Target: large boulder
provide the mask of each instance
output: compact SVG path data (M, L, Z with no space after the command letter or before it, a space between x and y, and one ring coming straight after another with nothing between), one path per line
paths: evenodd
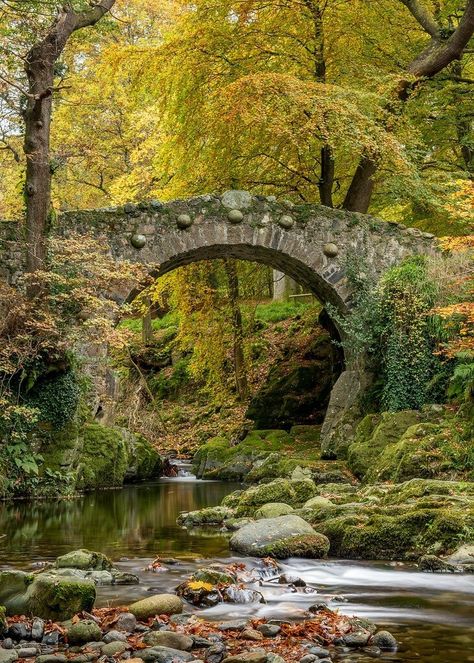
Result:
M58 621L63 621L68 619L78 612L89 611L93 608L96 596L95 584L87 580L68 579L58 578L47 573L36 575L24 573L20 571L2 571L0 575L0 602L4 604L9 615L25 614Z
M158 594L143 599L136 602L129 606L129 612L133 614L138 620L146 620L157 615L167 615L180 614L183 609L183 604L180 598L173 594Z
M284 542L301 536L300 541L306 537L314 537L316 533L312 526L297 515L292 514L273 518L263 519L247 524L235 532L230 540L230 548L242 554L260 557L265 557L273 554L273 550L277 550L274 556L285 557L288 555L278 553L278 545L284 546ZM329 547L329 543L325 538L321 540L322 548Z

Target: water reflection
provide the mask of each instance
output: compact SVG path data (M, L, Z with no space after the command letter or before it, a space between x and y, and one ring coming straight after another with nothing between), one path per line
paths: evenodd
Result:
M28 566L34 559L50 560L69 550L82 547L103 552L115 559L125 556L148 557L158 555L190 555L217 556L226 554L228 549L226 538L213 531L211 535L204 533L191 536L175 524L178 512L202 508L206 506L219 504L223 497L237 487L229 483L164 480L150 485L128 486L122 490L102 491L69 501L48 501L0 503L0 565Z

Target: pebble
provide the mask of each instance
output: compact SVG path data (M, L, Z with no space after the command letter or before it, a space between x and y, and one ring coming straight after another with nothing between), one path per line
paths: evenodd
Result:
M316 655L312 654L307 654L301 658L299 663L313 663L317 661L319 661L319 659Z
M397 649L398 645L397 641L391 633L387 631L379 631L373 636L372 640L372 644L378 647L382 650L389 651L393 651Z
M107 643L103 646L101 650L102 654L111 657L124 653L129 647L128 643L121 641L114 641Z
M236 655L230 656L225 659L225 663L267 663L267 653L265 652L254 651L254 652L247 651Z
M32 623L31 636L33 640L39 641L43 638L44 632L44 621L39 618L35 618Z
M259 631L251 628L247 628L241 632L241 638L247 640L257 641L262 640L265 636Z
M2 647L5 649L12 649L13 647L13 640L10 638L6 638L3 640Z
M217 627L220 631L229 631L231 630L242 631L246 629L248 625L248 620L239 619L241 620L232 620L220 623Z
M328 649L320 647L311 647L309 650L310 654L312 654L319 658L324 658L329 657L330 653Z
M344 636L343 639L344 644L349 647L354 648L365 647L369 640L371 634L367 631L358 631L356 632L350 633Z
M36 647L25 647L23 648L17 650L17 651L19 658L28 658L36 656L37 652L37 651Z
M135 617L132 613L124 612L126 613L121 613L117 619L115 624L115 628L120 631L124 631L130 633L134 631L137 625L137 621Z
M225 657L227 652L226 651L226 646L222 643L217 643L213 645L206 651L205 658L206 663L221 663Z
M36 657L36 663L67 663L67 657L63 654L46 654Z
M103 640L105 643L109 643L119 641L126 642L127 640L127 636L123 633L119 631L115 630L112 630L108 632L103 636Z
M262 624L257 627L257 629L264 637L268 638L272 638L276 636L281 631L281 627L277 625L269 624Z

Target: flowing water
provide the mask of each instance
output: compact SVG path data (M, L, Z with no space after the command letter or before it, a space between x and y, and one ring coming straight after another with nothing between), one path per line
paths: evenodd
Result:
M176 525L176 517L181 512L218 504L225 495L238 487L230 483L197 481L190 477L183 476L175 479L163 479L156 483L129 487L115 491L103 491L68 501L17 502L0 504L0 567L29 569L34 562L51 560L68 551L81 547L104 552L114 560L119 568L139 574L140 586L98 587L98 605L125 604L154 592L171 591L197 568L218 561L231 562L226 535L214 530L189 532ZM474 575L440 575L419 573L412 565L341 561L290 560L282 565L286 571L299 575L308 584L307 588L292 592L287 587L268 584L257 589L265 595L266 604L221 605L198 612L210 620L256 614L270 618L298 618L313 602L330 598L330 605L346 614L353 614L370 619L394 633L401 643L398 653L383 655L385 661L433 663L474 663ZM143 570L157 555L177 557L181 564L170 566L167 572L157 574ZM371 659L354 652L344 659L362 662ZM244 559L251 566L256 561Z

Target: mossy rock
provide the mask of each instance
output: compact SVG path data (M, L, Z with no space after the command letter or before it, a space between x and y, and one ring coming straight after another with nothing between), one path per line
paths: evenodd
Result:
M0 571L0 602L5 608L8 615L24 614L27 612L26 597L26 593L34 578L33 574L15 570L10 570L6 571Z
M44 573L36 575L28 574L18 571L5 571L0 573L0 601L4 604L8 615L25 614L58 621L67 620L75 614L84 611L91 611L94 605L96 594L94 582L81 580L60 578Z
M27 605L30 614L55 621L64 621L76 614L85 611L90 612L94 606L96 595L95 583L87 580L79 580L59 579L55 576L49 576L45 574L39 574L29 588L27 594Z
M379 456L366 475L367 480L372 482L387 481L402 482L416 477L422 478L467 479L474 480L474 446L468 430L463 430L463 420L459 418L453 418L436 423L422 422L409 427L401 437L399 441L386 447Z
M286 559L292 557L319 559L326 557L330 548L330 543L328 538L322 534L318 533L313 534L297 535L284 538L274 543L265 546L262 550L266 555L274 557L278 559Z
M193 459L193 470L198 478L206 478L241 481L245 479L253 467L255 462L291 443L292 439L284 430L253 430L239 444L233 445L225 438L219 437L211 440L197 451Z
M259 507L268 503L282 502L291 506L300 506L316 493L316 487L313 481L308 479L294 481L287 479L278 479L271 482L251 487L242 493L240 497L238 511L239 515L248 515L241 511L250 511L250 507Z
M96 642L100 641L102 636L101 629L95 621L91 620L80 620L70 626L67 630L68 643L71 645L84 645L90 642Z
M81 490L89 490L106 487L118 487L123 484L128 466L128 459L127 446L121 429L108 427L97 424L86 424L82 432L83 446L79 462L80 464L78 473L77 488Z
M330 500L324 497L320 496L315 496L307 501L304 505L304 509L319 510L323 510L332 509L336 506Z
M232 508L236 508L239 504L240 498L244 491L242 490L237 490L224 497L221 502L221 506Z
M208 525L222 525L226 519L231 518L235 515L233 510L224 506L218 506L216 507L209 507L201 510L180 514L177 519L177 523L186 527L196 527Z
M6 618L6 610L5 606L0 605L0 637L2 637L6 632L8 628L8 626Z
M295 510L290 505L283 503L267 503L259 508L255 514L256 519L268 518L272 518L280 516L287 515L293 512Z
M128 465L124 479L128 482L138 482L152 480L160 477L163 465L163 461L161 457L147 439L141 435L137 434L127 433L127 447Z
M292 514L283 516L259 520L248 524L244 526L235 532L230 540L230 548L243 554L261 557L269 556L269 547L287 539L294 537L305 537L314 535L315 532L311 525L298 516Z
M61 556L57 558L55 564L57 568L69 568L100 571L105 570L109 571L113 566L111 561L102 553L90 551L86 549L79 549Z
M213 586L220 585L228 585L236 583L236 577L229 573L218 569L208 568L206 569L198 569L190 578L188 582L202 582L210 584Z

